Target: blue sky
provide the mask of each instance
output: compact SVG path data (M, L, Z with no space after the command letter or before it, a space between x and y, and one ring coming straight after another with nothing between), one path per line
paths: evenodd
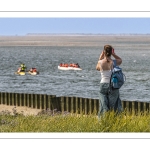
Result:
M146 34L150 34L150 18L0 18L0 35L25 35L29 33L80 33L89 34L87 33L96 34Z

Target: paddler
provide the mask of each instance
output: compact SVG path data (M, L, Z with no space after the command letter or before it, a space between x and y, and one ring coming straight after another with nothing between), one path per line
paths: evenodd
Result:
M20 72L25 72L26 68L25 64L21 64L21 66L20 64L21 68Z

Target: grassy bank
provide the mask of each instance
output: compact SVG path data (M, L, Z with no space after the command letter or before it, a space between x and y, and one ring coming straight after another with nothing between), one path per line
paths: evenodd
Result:
M37 115L31 115L25 116L22 114L16 112L18 111L14 109L13 111L13 115L9 115L11 114L7 111L4 111L0 113L0 132L150 132L150 114L128 115L124 112L123 112L119 115L116 116L114 112L109 112L104 115L106 116L100 119L102 120L98 120L97 116L93 115L86 115L88 116L80 115L73 115L68 113L60 114L60 112L50 111L44 111L40 113Z

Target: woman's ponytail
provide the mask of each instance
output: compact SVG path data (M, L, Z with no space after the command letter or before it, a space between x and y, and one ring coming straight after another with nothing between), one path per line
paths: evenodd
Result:
M112 53L112 49L113 49L111 45L105 45L104 48L104 52L108 63L109 61L108 57L110 57Z

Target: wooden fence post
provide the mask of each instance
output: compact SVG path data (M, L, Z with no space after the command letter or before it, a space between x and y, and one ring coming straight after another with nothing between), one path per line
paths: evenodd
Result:
M133 101L131 101L131 108L132 114L135 114L135 102Z
M6 105L11 105L11 101L12 97L11 98L11 93L8 93L8 104Z
M37 94L37 108L40 109L40 94Z
M2 104L1 94L2 94L0 91L0 104Z
M23 98L23 94L21 93L19 93L19 104L17 105L22 106L23 106L22 103Z
M43 109L46 110L47 110L47 104L46 106L47 100L47 95L45 93L43 96Z
M26 97L26 106L29 107L29 94L27 92Z
M91 116L92 112L92 99L89 99L89 113Z
M127 114L130 114L129 103L129 101L126 101L126 106Z
M79 104L79 98L77 97L75 97L75 113L78 114L79 114L80 110L79 107L80 109Z
M138 113L138 102L136 101L134 101L134 110L136 116Z
M2 92L2 101L4 105L5 103L5 94L6 93Z
M69 112L69 97L66 97L65 101L66 107L66 111Z
M61 100L61 112L64 113L64 97L62 95Z
M74 113L74 97L71 97L71 113Z
M4 94L5 93L1 92L1 104L4 104Z
M146 102L143 102L143 113L146 112Z
M91 111L91 114L95 115L94 112L94 99L89 99L91 100L90 104L91 102L91 109L90 107Z
M16 94L12 93L11 94L12 96L11 97L12 99L11 100L12 104L10 105L14 106L15 104L15 99L14 95Z
M4 104L7 105L7 99L8 97L7 92L5 92L4 97Z
M30 94L31 98L30 99L31 108L33 108L34 99L34 95L32 94Z
M143 113L144 111L144 103L143 102L139 102L140 104L140 113Z
M52 110L52 105L51 107L52 103L51 105L52 102L51 97L52 99L51 95L48 95L48 99L47 97L48 101L47 104L48 106L46 107L50 109L48 110Z
M141 104L142 103L138 102L138 114L141 114Z
M41 110L43 109L42 106L42 99L43 95L41 94L40 93L39 100L39 106Z
M80 96L80 114L83 114L83 106L82 103L83 105L83 100Z
M87 98L84 98L84 114L87 115Z
M149 108L150 103L146 103L146 110L148 114L150 111L150 106Z
M122 108L124 112L125 110L125 101L121 101L122 105Z
M27 106L27 94L24 93L23 96L23 106Z
M98 100L94 99L94 112L93 110L94 114L97 114L97 101ZM99 104L99 101L98 102Z
M35 105L34 103L34 108L38 109L38 104L37 106L38 99L37 101L38 97L36 93L34 97L34 101Z
M18 93L15 93L15 106L18 106Z

